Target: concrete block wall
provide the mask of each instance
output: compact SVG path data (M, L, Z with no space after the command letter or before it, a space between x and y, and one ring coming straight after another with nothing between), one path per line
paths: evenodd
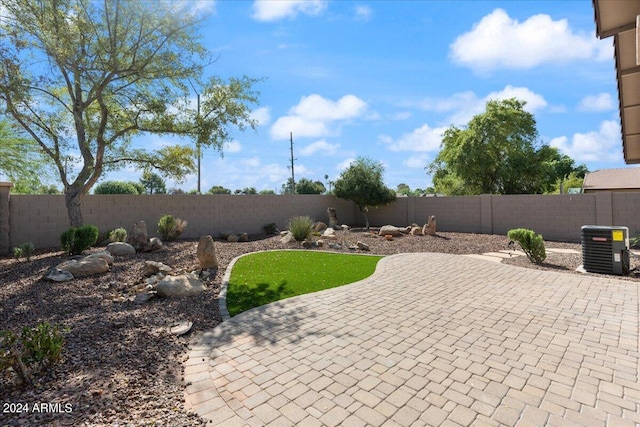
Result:
M264 224L275 223L281 229L285 228L289 219L294 216L309 216L318 221L328 222L327 207L337 208L339 222L352 225L354 221L353 203L330 196L294 195L153 195L90 195L84 197L82 207L85 224L92 224L105 231L120 227L130 230L133 224L140 220L145 221L150 236L157 236L157 222L162 215L169 214L186 220L188 224L182 236L186 238L197 238L203 235L210 234L215 237L224 232L257 234L262 233ZM11 195L10 216L7 249L28 241L40 248L59 246L59 236L69 225L64 196L58 195Z
M548 240L579 242L581 225L621 225L629 227L631 236L640 234L640 193L615 193L606 192L576 195L534 195L435 197L401 197L390 205L369 209L368 216L372 227L389 224L404 226L414 223L425 224L430 215L436 215L438 231L477 233L506 235L509 229L521 227L532 229ZM286 228L288 220L294 216L309 216L318 221L328 222L327 207L336 207L339 223L354 226L364 226L364 218L354 203L331 196L311 195L93 195L83 198L83 212L85 223L96 225L102 232L123 226L128 231L137 220L144 220L151 236L157 235L157 222L162 215L170 214L188 221L183 238L197 238L208 233L215 237L222 233L262 233L264 224L275 223L281 229ZM30 241L37 247L59 247L59 235L68 228L67 212L63 195L9 195L9 186L0 184L0 253L8 253L11 247Z
M603 222L598 222L596 215L596 194L581 194L579 195L525 195L491 196L492 234L505 234L512 228L528 228L543 235L545 240L580 242L580 229L582 225L610 225Z

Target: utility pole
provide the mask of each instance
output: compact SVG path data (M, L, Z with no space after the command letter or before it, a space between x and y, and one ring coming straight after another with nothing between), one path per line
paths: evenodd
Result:
M291 159L290 157L291 165L291 172L292 190L292 194L295 194L295 183L294 164L294 160L298 160L293 158L293 143L292 132L290 132L290 143Z

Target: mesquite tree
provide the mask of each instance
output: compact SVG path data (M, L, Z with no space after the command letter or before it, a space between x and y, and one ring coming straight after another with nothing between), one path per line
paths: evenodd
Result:
M132 138L142 133L179 135L197 137L199 146L221 149L229 137L227 126L234 125L243 130L246 126L255 127L248 104L257 103L257 94L250 89L256 80L245 77L226 81L216 78L203 82L203 67L214 62L197 37L199 17L180 9L184 2L112 0L2 0L0 14L0 105L52 161L63 185L70 224L77 227L83 224L81 201L103 173L132 164L141 168L150 167L179 180L194 171L195 149L181 145L170 145L154 151L134 147ZM194 82L203 87L204 103L197 110L188 92Z

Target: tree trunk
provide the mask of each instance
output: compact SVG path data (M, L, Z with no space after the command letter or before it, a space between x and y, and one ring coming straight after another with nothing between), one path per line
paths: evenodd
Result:
M65 201L68 212L69 223L71 227L79 227L84 225L83 217L81 207L81 203L83 194L75 187L70 186L66 188L65 195Z

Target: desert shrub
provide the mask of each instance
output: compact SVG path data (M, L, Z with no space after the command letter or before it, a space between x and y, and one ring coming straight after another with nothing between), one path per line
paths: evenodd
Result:
M112 242L125 242L127 237L127 230L121 227L111 231L109 234L109 240Z
M163 241L169 241L177 239L186 227L187 221L177 218L172 215L163 215L160 219L158 223L158 234L159 232Z
M64 342L64 335L68 330L59 325L52 326L45 321L33 328L24 327L19 336L8 330L0 331L0 372L4 373L12 370L25 383L32 383L32 371L38 372L58 361L61 354Z
M312 231L314 224L313 220L307 216L298 216L290 219L289 224L289 230L293 235L296 241L302 241L308 238Z
M33 243L29 242L24 242L20 247L23 256L26 257L27 261L31 261L31 257L34 253L35 249Z
M263 231L264 229L265 234L270 235L272 234L276 234L278 231L276 223L268 223L263 226Z
M62 249L72 255L78 255L96 243L99 233L98 228L92 225L85 225L77 228L72 227L62 233L60 238Z
M13 250L13 254L16 259L16 260L20 260L20 259L23 255L23 251L21 247L14 247Z
M132 182L116 181L105 181L96 186L94 190L94 194L141 194L138 187L137 183ZM142 188L144 192L144 187L142 187Z
M508 230L508 238L518 243L527 256L530 261L537 264L541 264L546 259L546 255L544 243L542 235L538 234L531 230L522 228L517 229Z

